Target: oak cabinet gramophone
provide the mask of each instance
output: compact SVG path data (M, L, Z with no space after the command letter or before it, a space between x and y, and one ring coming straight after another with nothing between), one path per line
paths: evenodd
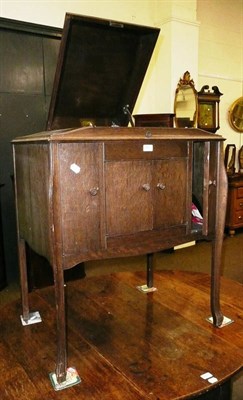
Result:
M54 275L57 313L57 360L55 373L58 385L65 386L67 365L65 301L63 272L81 262L90 260L152 253L187 241L205 238L213 239L211 308L214 325L221 326L223 319L219 303L220 256L223 236L227 183L222 154L223 137L196 129L179 129L155 127L128 127L129 120L126 105L132 111L159 33L158 29L68 14L65 22L46 132L16 138L13 142L18 239L23 305L23 319L27 325L30 317L28 299L25 254L25 242L39 254L47 258L52 266ZM203 210L203 225L192 224L191 215L192 197L195 191ZM203 160L196 157L198 148L204 154ZM198 188L198 173L204 178Z

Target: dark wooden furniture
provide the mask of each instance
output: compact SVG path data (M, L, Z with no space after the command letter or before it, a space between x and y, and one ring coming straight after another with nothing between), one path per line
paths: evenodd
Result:
M8 283L16 282L19 278L18 267L18 256L16 238L16 222L14 202L14 194L12 182L13 168L12 155L10 143L13 138L17 136L41 131L45 129L56 66L58 53L62 30L57 28L24 22L0 17L0 58L1 62L0 73L0 104L1 109L0 138L0 182L5 185L1 192L2 202L2 225L4 238L5 264ZM29 274L34 280L36 285L39 286L32 263L29 263Z
M189 241L204 238L213 239L211 309L214 326L221 326L223 317L220 307L220 276L221 254L225 217L227 182L223 159L223 137L195 129L177 129L154 127L126 128L129 121L128 103L132 110L158 34L157 29L76 16L68 14L65 23L48 122L48 131L17 138L13 142L18 239L24 322L30 321L27 284L25 243L51 263L53 269L55 285L57 318L57 351L56 374L59 384L65 382L67 365L64 272L79 263L89 260L145 254L149 254L147 285L150 290L153 283L151 253ZM193 194L202 199L203 225L194 225L191 221L191 206ZM84 54L93 64L86 65Z
M161 128L150 128L151 139L146 138L147 130L142 128L85 128L64 132L46 133L19 138L14 141L14 151L17 207L19 230L19 245L24 317L28 321L29 311L26 286L25 257L25 241L37 252L48 259L53 268L56 292L58 330L58 349L57 374L61 378L65 375L66 367L64 286L63 271L87 260L151 253L189 241L208 237L213 239L212 290L212 311L215 325L219 326L222 322L219 300L220 257L224 224L224 210L226 203L226 179L222 156L222 141L220 137L193 130L160 131ZM203 226L193 226L191 222L191 208L193 180L197 178L193 176L193 148L199 144L203 149L205 162L201 170L204 180ZM153 151L145 151L148 147Z
M236 175L228 176L228 199L227 206L226 223L226 227L228 228L230 236L234 236L236 229L243 227L243 175L239 175L235 174Z
M161 114L140 114L134 115L135 122L135 126L140 126L138 127L145 126L168 127L174 127L174 118L175 114L169 113L163 113Z
M177 399L212 400L230 400L230 379L242 368L243 352L243 309L242 284L222 278L221 285L224 306L236 322L224 329L214 329L205 319L209 309L210 276L206 274L169 271L156 271L155 276L157 291L146 296L135 289L137 284L143 284L146 277L144 272L133 272L141 266L137 261L133 267L133 271L103 275L102 269L90 278L67 283L67 292L69 351L69 362L81 373L83 383L69 388L65 393L54 392L48 381L47 374L55 359L55 354L53 345L55 326L55 305L52 288L39 289L30 294L30 301L37 306L43 316L43 326L30 326L19 330L19 319L12 317L21 312L21 302L17 301L0 309L0 319L6 323L0 325L0 341L2 369L0 379L0 397L6 400L13 400L18 392L18 400L48 399L57 400L64 396L66 400L107 399L118 400L122 399L135 400L173 400ZM202 379L200 375L208 371L218 380L214 384ZM15 378L9 379L10 372ZM237 396L233 385L233 395Z
M6 275L5 264L4 247L3 236L2 221L2 217L1 198L1 192L0 193L0 290L4 288L6 285ZM1 184L0 184L0 192L1 190L1 188L5 185Z

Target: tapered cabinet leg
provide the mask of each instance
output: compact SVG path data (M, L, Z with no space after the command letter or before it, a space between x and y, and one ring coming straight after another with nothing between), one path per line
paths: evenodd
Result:
M29 318L29 309L28 288L28 283L27 270L26 255L26 251L25 242L23 239L19 239L18 242L19 263L20 274L21 292L22 306L23 316L22 314L23 320L27 322Z
M147 254L147 286L148 288L152 288L153 286L153 254L151 253L152 254Z
M29 325L41 322L41 317L38 311L34 312L30 312L29 306L28 289L27 263L26 260L26 251L25 240L22 239L18 239L18 246L19 260L20 278L21 288L22 310L23 314L20 316L21 320L23 326Z
M63 269L54 269L55 290L56 306L56 311L57 333L57 356L55 372L50 373L50 378L53 386L55 390L61 390L69 387L79 383L81 380L75 368L73 367L67 369L67 348L66 325L66 318L65 289Z
M225 219L227 202L227 198L228 186L227 177L223 161L222 150L222 145L218 145L218 169L216 184L216 191L215 214L215 237L212 246L212 257L211 280L211 309L212 317L209 318L209 321L213 323L217 327L221 327L230 323L233 322L230 318L224 317L221 311L220 306L220 281L221 275L222 253L223 241L224 237Z
M138 290L144 293L148 293L153 292L157 290L158 289L153 286L153 253L149 254L148 253L146 257L147 265L147 284L142 285L137 287Z
M65 296L64 279L63 270L54 272L55 280L55 287L56 309L57 335L57 356L56 369L55 371L58 383L60 384L66 380L67 360L67 354L66 331L66 323Z

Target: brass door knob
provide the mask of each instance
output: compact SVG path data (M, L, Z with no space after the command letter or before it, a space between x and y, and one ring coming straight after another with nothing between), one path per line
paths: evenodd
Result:
M209 180L209 185L217 186L216 185L216 180Z
M89 192L92 196L96 196L99 190L99 187L93 187L95 188L91 188L89 191Z
M145 191L149 191L150 190L150 186L147 182L146 184L143 184L142 187Z
M157 186L158 189L163 190L166 188L166 185L162 183L158 183Z

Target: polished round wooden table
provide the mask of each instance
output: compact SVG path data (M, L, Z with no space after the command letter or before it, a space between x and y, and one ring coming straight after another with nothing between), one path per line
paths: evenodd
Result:
M67 283L68 321L67 328L68 340L69 364L77 369L82 381L77 385L61 391L54 390L49 379L49 373L54 370L56 357L56 331L54 287L37 290L30 294L31 311L40 311L42 319L41 323L23 327L20 322L21 306L20 299L0 309L0 362L1 366L0 391L0 399L48 400L52 399L127 400L157 399L164 400L187 399L195 398L207 400L209 393L216 393L220 400L217 390L228 390L230 380L243 366L243 307L242 284L222 278L221 283L221 306L224 314L235 322L222 328L216 328L206 320L210 311L210 278L207 274L172 271L161 271L154 274L155 292L147 294L140 292L136 287L145 283L146 277L144 272L126 272L97 276ZM210 373L212 378L203 379L202 375Z

